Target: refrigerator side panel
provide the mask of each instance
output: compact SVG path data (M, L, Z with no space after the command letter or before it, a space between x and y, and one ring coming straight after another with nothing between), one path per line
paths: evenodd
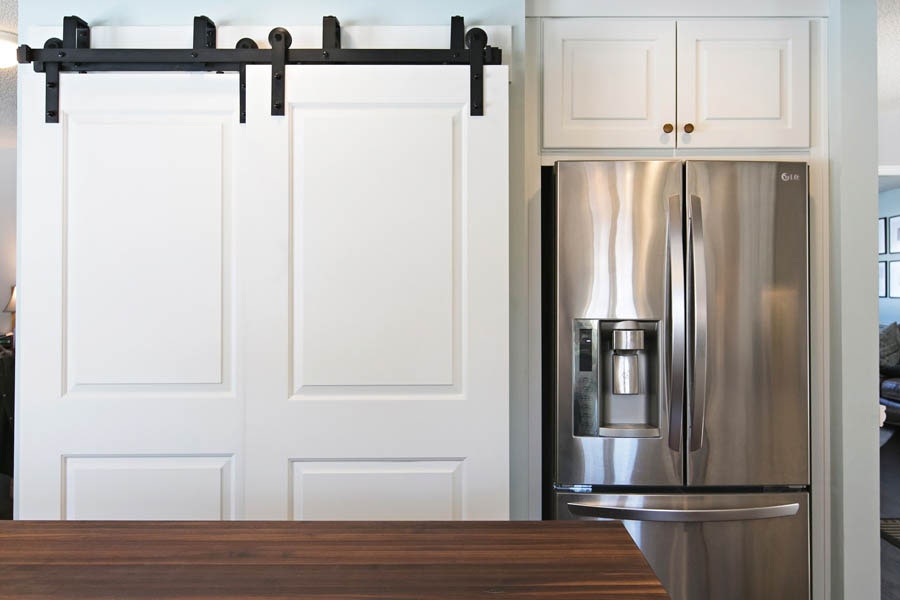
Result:
M572 504L585 506L585 512L592 506L602 514L619 517L673 600L799 600L810 597L809 531L808 493L798 493L651 495L558 493L556 505L559 519L597 519L573 514ZM640 520L643 510L649 520Z
M553 482L560 485L683 485L680 424L683 410L671 410L672 404L680 405L683 369L673 377L672 356L683 356L683 336L678 324L683 322L682 163L674 161L564 161L557 163L556 262L557 285L555 397L556 451ZM673 320L673 303L679 309Z
M806 163L770 162L687 162L686 209L688 217L688 405L687 482L689 486L717 486L808 485L809 479L808 229L807 172Z

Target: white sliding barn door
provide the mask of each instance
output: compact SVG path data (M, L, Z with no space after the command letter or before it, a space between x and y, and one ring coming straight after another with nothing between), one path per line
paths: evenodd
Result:
M59 124L44 124L44 76L20 69L21 115L16 505L17 519L496 519L508 517L508 124L506 67L485 67L485 117L469 117L468 66L290 66L287 71L286 117L270 116L270 67L247 68L247 124L238 123L237 75L166 73L62 75ZM138 47L123 28L119 45Z
M243 200L234 194L236 179L249 176L237 168L239 136L234 76L207 74L101 74L61 76L60 124L44 124L43 77L30 73L23 78L22 121L18 338L16 510L19 519L229 519L241 514L240 465L243 419L238 341L245 334L237 316L241 301L234 213Z
M247 168L260 175L253 188L269 208L240 215L268 234L251 261L258 265L248 292L248 326L253 342L247 351L247 517L256 518L327 519L499 519L508 518L508 402L507 67L485 67L485 117L469 117L469 68L454 66L348 66L291 66L286 71L286 117L274 120L269 115L269 67L248 68L248 121L262 121L250 143L273 151L257 154Z

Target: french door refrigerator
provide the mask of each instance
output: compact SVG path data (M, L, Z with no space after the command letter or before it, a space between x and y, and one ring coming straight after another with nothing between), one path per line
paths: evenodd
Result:
M545 512L556 519L601 518L621 519L673 599L793 599L809 597L809 513L808 214L807 164L788 162L662 161L559 161L556 166L544 260L549 287L545 289L545 344L545 384L552 418Z

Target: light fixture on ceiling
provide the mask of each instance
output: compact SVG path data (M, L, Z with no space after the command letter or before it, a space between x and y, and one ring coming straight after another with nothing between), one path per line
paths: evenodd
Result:
M5 31L0 31L0 68L7 68L17 65L17 56L16 52L18 44L17 34Z

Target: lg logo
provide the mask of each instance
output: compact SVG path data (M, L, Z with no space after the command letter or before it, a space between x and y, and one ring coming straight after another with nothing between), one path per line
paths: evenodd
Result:
M792 174L784 172L780 176L783 182L797 181L801 180L799 174Z

